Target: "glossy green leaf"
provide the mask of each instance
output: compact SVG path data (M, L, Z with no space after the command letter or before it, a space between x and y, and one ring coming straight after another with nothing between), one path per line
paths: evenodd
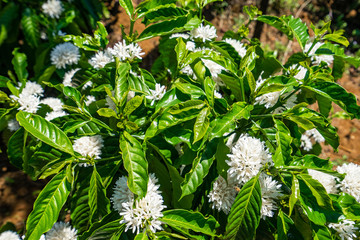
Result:
M134 11L134 6L133 8L132 0L119 0L119 4L124 8L127 14L131 19L132 17L132 15Z
M116 65L116 69L115 88L115 97L116 101L122 105L121 103L125 101L127 99L127 95L129 90L129 84L127 78L128 75L130 71L131 67L129 63L125 63L118 61L117 61Z
M346 47L348 47L349 43L349 42L346 37L343 36L338 33L333 32L335 33L331 34L325 34L327 35L323 36L323 40L329 40L333 42L338 43L345 46Z
M41 192L35 202L33 210L28 217L26 224L27 233L25 239L39 239L42 234L50 230L55 222L57 222L59 214L62 208L66 201L71 189L71 184L67 180L65 171L62 171L53 178L45 187Z
M95 221L95 220L100 218L110 212L110 202L108 198L106 196L106 190L99 174L94 166L92 175L90 180L89 197L90 195L89 202L91 218Z
M75 88L69 86L65 86L63 89L63 91L64 95L71 98L76 104L78 108L81 108L81 100L82 96L80 92Z
M99 116L106 117L108 118L113 117L117 118L117 114L116 113L113 109L107 108L101 108L97 110L97 114L98 112Z
M210 113L210 109L208 108L203 108L197 117L195 122L194 125L193 134L194 132L194 138L193 143L194 143L202 139L206 133L208 129L210 123L209 121L208 114Z
M182 38L181 37L177 39L177 45L175 47L175 53L176 51L178 65L183 61L187 53L186 45Z
M183 31L188 21L186 16L184 17L182 16L175 19L166 21L163 21L159 23L156 23L146 28L145 29L140 35L136 41L138 42L141 41L158 36L166 35L172 33Z
M248 119L249 119L250 115L250 112L253 108L253 106L248 104L244 102L237 102L233 104L232 108L229 112L222 116L214 120L214 126L211 133L211 138L213 138L222 137L225 133L233 131L235 128L235 121L241 119L241 118Z
M303 50L306 44L309 39L309 36L308 29L305 23L304 24L300 18L294 18L291 14L290 16L284 17L282 17L286 22L296 39L300 45Z
M290 228L290 226L294 224L293 220L286 214L281 210L280 209L277 218L277 225L278 239L286 240L287 239L287 234Z
M145 155L141 145L135 138L125 131L121 137L120 142L120 150L121 148L125 168L128 173L128 186L130 190L141 198L145 196L147 191L148 177L148 163L145 157Z
M27 65L27 56L23 53L18 52L18 48L15 48L12 53L14 56L12 60L12 63L16 74L19 81L24 83L25 81L28 77Z
M319 225L312 224L314 236L314 240L333 240L331 232L328 227Z
M198 157L193 161L192 167L190 171L185 175L185 178L181 185L182 194L181 197L182 198L186 196L195 192L198 187L202 184L203 180L207 175L215 159L215 157L217 146L218 141L216 138L207 144L205 151Z
M290 132L286 125L281 121L277 119L274 118L275 126L277 130L276 135L276 140L278 144L274 155L273 156L273 160L276 167L287 165L292 161L292 149L291 145L292 139Z
M148 240L149 239L146 233L142 232L144 233L140 233L135 236L134 240Z
M231 208L230 213L228 217L228 222L226 226L226 231L224 237L225 240L232 239L237 239L241 240L244 239L249 240L253 239L253 237L258 226L260 221L260 212L262 203L261 196L261 190L258 178L259 178L259 174L257 176L248 181L241 189L234 202Z
M204 102L200 100L189 100L184 102L179 103L173 106L158 117L154 119L150 126L146 131L145 138L150 138L156 135L162 131L183 122L196 118L197 116L205 106Z
M304 182L310 190L313 195L316 199L319 206L328 209L333 209L332 201L328 194L326 190L321 183L311 177L310 175L306 174L298 174L297 176L299 180Z
M349 93L342 87L338 84L333 82L317 82L319 81L311 83L309 86L303 86L306 88L334 102L349 113L352 117L360 118L360 107L357 103L356 97L351 93Z
M78 239L81 240L89 240L112 239L112 237L120 234L124 231L125 227L125 224L121 224L119 223L121 219L118 213L114 211L107 215L98 222L95 223L90 226L88 230L81 235Z
M22 13L21 23L26 41L33 48L38 46L40 38L39 24L38 23L37 17L32 11L30 8L25 8Z
M21 128L15 132L10 138L7 145L7 151L10 163L20 169L23 169L23 158L24 138L24 130L25 129Z
M346 193L341 193L339 199L338 197L337 201L341 207L343 214L345 215L347 219L356 221L360 220L360 203L352 196Z
M16 116L16 118L21 126L23 126L25 129L27 131L37 138L49 145L55 148L70 154L73 155L74 153L71 141L68 138L64 132L60 130L57 126L41 117L30 113L19 111Z
M136 96L131 99L131 100L126 103L123 113L126 116L128 116L134 111L141 105L143 101L143 97L137 96Z
M207 235L216 237L216 229L219 225L214 217L210 216L206 218L199 212L195 212L182 209L175 209L171 210L162 211L164 216L160 218L160 221L170 226L179 227L187 229Z
M188 13L189 12L182 8L175 7L171 4L172 5L166 5L155 9L146 13L143 19L143 23L147 26L150 22L151 23L163 20L167 20L178 17L187 15Z
M291 194L289 200L289 216L291 216L293 210L295 205L299 199L300 197L300 191L299 182L295 175L293 175L292 182L291 190Z

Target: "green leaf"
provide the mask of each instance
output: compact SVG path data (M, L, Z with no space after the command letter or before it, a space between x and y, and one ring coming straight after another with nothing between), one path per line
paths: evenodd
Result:
M260 221L260 212L262 203L261 196L261 190L258 178L259 178L259 174L257 176L248 181L241 189L235 200L234 204L232 205L230 213L228 217L228 222L226 227L226 231L224 237L225 240L232 239L237 239L241 240L244 239L249 240L253 239L253 237L258 226Z
M273 156L273 160L276 167L280 167L285 165L289 165L289 164L292 160L292 149L291 145L292 139L290 132L286 125L281 121L277 119L273 118L273 119L275 123L275 128L277 129L276 136L276 140L278 144L274 155Z
M14 56L12 60L12 63L14 67L15 72L19 81L23 83L25 82L28 77L28 73L26 69L27 65L27 58L25 54L24 53L20 53L18 52L18 48L15 48L12 53Z
M291 14L290 16L284 17L282 17L286 22L288 26L292 32L296 39L300 45L303 50L306 44L309 39L309 36L308 29L305 23L304 24L300 18L294 18Z
M106 196L106 190L104 186L101 178L98 172L97 171L95 166L94 166L92 175L90 181L89 196L89 203L91 214L91 219L95 221L110 212L110 202L108 198Z
M333 240L332 235L328 227L319 225L312 224L314 236L314 240Z
M360 220L360 203L352 196L346 193L341 193L339 199L338 197L337 201L341 207L343 213L346 217L346 219L357 221Z
M150 239L148 238L146 233L142 232L144 233L140 233L135 236L134 240L146 240Z
M116 63L116 69L115 88L115 96L116 101L122 105L123 102L127 99L127 95L129 90L129 84L127 78L131 68L131 65L127 62L125 63L118 61Z
M297 176L299 180L303 181L307 186L309 188L313 195L316 199L319 206L324 208L327 209L333 209L333 206L332 201L328 194L326 190L321 183L311 177L310 175L306 174L298 174Z
M334 33L332 34L328 34L323 37L323 40L329 40L340 44L346 46L344 47L348 47L349 43L349 42L346 37L343 36L338 33Z
M55 176L45 187L41 192L36 200L34 204L33 210L28 217L26 224L26 228L27 232L25 239L39 239L42 234L50 230L54 224L57 220L62 207L65 203L70 192L71 188L71 184L67 181L66 172L65 170Z
M162 222L170 226L179 227L187 229L204 234L215 237L216 236L216 229L219 225L214 217L210 216L206 218L199 212L194 212L186 210L180 209L175 209L171 210L163 211L164 216L159 219Z
M134 6L133 8L132 0L119 0L119 4L124 8L128 16L132 19L132 15L134 11Z
M146 28L145 29L140 35L136 41L137 42L141 41L158 36L161 36L166 35L172 33L180 32L185 30L185 25L186 25L188 21L186 16L182 16L175 19L161 22L159 23L154 24Z
M122 233L123 232L125 228L125 224L121 224L119 223L121 219L119 215L116 211L113 211L107 215L102 219L100 221L95 223L91 225L89 229L80 236L79 235L79 240L83 240L108 239L112 239L112 236L115 236Z
M202 184L203 180L207 175L215 159L215 156L217 147L218 139L214 139L208 143L204 152L198 157L193 161L192 167L190 171L185 175L185 178L181 185L182 194L180 199L186 196L195 192L198 187Z
M74 151L71 142L63 131L60 130L57 126L41 117L30 113L19 111L16 116L16 118L21 126L25 128L25 130L32 134L35 137L39 139L49 145L55 148L70 154L73 155Z
M7 151L10 163L20 169L23 169L23 158L24 138L24 130L25 129L21 128L15 132L11 137L8 142L8 146Z
M176 51L178 65L183 61L187 53L186 45L183 40L182 38L175 39L177 40L177 45L175 47L175 53Z
M299 182L295 175L293 175L292 182L291 190L291 194L289 200L289 216L291 216L293 210L295 205L299 199L300 197L300 191Z
M109 118L112 117L118 118L117 117L117 115L115 111L109 108L101 108L97 110L97 112L100 116Z
M144 17L142 22L146 25L148 25L150 22L151 23L163 20L167 20L178 17L187 15L189 13L185 9L176 7L171 4L172 5L168 5L162 6L146 13Z
M222 116L214 120L214 126L211 133L211 139L214 138L221 137L226 133L233 131L235 128L235 121L241 119L241 118L248 119L249 119L250 115L250 111L253 109L253 105L249 105L245 102L237 102L232 105L232 109L229 112Z
M356 97L351 93L349 93L342 87L338 84L333 82L321 82L317 81L312 83L308 86L303 86L306 88L332 101L339 105L342 109L346 110L350 115L353 119L353 117L360 118L360 107L357 103Z
M79 109L80 107L81 109L81 100L82 96L81 94L76 88L68 86L66 86L63 88L63 92L65 96L69 97L75 102Z
M198 141L202 139L206 133L208 129L210 123L208 117L209 112L210 114L210 109L208 108L203 108L197 117L195 122L194 125L193 134L194 132L194 137L193 144Z
M130 190L140 198L144 197L147 191L148 177L148 164L143 151L141 144L133 137L125 131L121 137L120 144L120 150L121 148L125 168L129 174L128 179L128 186Z
M32 47L34 48L38 46L40 38L40 34L38 21L37 17L30 8L25 8L22 14L21 23L23 30L26 42Z
M143 97L137 96L136 96L131 99L131 100L126 103L123 113L126 116L128 116L134 111L141 105L143 101Z
M287 239L287 233L291 227L289 226L294 224L293 220L280 209L277 218L277 223L278 239Z
M145 139L151 138L159 133L164 130L183 122L196 118L197 116L205 106L204 102L200 100L189 100L184 102L181 102L173 106L158 117L156 117L147 130L145 134Z

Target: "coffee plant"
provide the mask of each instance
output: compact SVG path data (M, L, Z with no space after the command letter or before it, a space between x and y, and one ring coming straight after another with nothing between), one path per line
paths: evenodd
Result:
M360 216L360 166L350 163L334 168L330 160L318 158L323 142L337 149L339 145L339 138L329 119L333 103L341 107L350 118L360 118L360 108L354 95L349 93L335 81L342 76L346 63L359 68L360 60L345 54L344 49L349 43L340 31L331 31L329 22L318 28L291 16L279 17L264 15L254 7L244 7L249 20L235 32L226 32L220 41L215 27L203 19L202 9L214 0L147 0L134 7L130 0L119 0L129 17L130 25L129 33L123 32L123 40L108 48L107 30L100 22L93 34L66 35L49 51L41 69L54 69L50 74L30 77L26 55L15 50L9 76L1 76L1 129L4 137L10 136L7 141L7 153L10 162L34 179L47 179L48 183L40 193L26 222L25 239L254 239L357 239ZM284 65L275 58L264 53L259 40L249 38L248 24L253 21L261 21L278 29L292 41L296 41L301 50L291 55ZM141 64L144 53L138 43L160 35L159 58L146 70ZM4 230L0 239L20 239L16 233ZM141 33L134 32L134 23L141 20L147 28Z

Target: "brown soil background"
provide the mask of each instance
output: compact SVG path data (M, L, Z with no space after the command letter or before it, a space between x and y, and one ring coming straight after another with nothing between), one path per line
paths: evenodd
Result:
M0 162L0 227L8 222L13 223L19 230L24 228L26 219L32 208L33 203L38 193L45 186L45 181L40 181L34 182L26 175L3 160L7 158L2 154L6 153L5 147L1 146L3 152L0 156L2 160ZM332 123L338 130L338 134L340 138L340 145L338 152L334 152L330 146L324 145L323 148L322 158L330 158L336 165L345 162L354 162L360 164L360 120L355 120L333 119ZM241 17L242 6L252 4L258 6L258 2L254 0L250 1L229 0L226 8L219 11L208 10L206 17L217 27L219 38L228 30L232 30ZM111 46L122 39L120 24L125 26L125 31L129 29L129 18L115 0L106 2L111 14L110 18L103 21L109 32L109 38ZM288 42L287 38L280 33L274 28L264 25L260 40L263 44L267 44L271 49L275 48L276 42L283 44L288 49L287 56L289 56L295 51L299 50L297 45ZM343 77L338 82L348 91L354 93L358 100L360 95L360 76L359 69L350 68L345 72ZM299 6L295 9L289 9L284 12L277 12L268 8L268 14L274 14L279 16L285 14L290 14L297 15L309 24L318 20L317 17L306 11L306 6L301 10L303 2L299 1ZM159 40L157 37L140 43L146 54L143 62L144 66L151 64L157 56L156 50ZM135 30L141 33L145 27L138 21L135 25ZM350 17L355 17L359 15L360 10L351 13ZM254 28L254 23L250 25L250 37ZM342 110L336 106L334 108L335 112ZM132 1L137 4L142 1Z

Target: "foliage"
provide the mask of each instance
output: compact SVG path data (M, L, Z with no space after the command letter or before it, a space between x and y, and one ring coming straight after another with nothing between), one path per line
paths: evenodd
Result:
M328 118L332 103L339 105L350 118L360 118L360 108L354 96L334 81L342 76L345 62L359 67L360 60L346 55L342 46L349 44L340 31L332 31L327 23L323 28L309 27L299 19L291 16L278 17L263 15L254 7L245 9L252 21L261 21L274 27L299 44L301 51L293 54L284 65L273 57L265 55L258 41L248 38L245 25L236 32L226 32L222 40L216 40L216 29L203 19L201 10L213 0L179 1L147 0L135 7L130 0L118 1L130 17L130 33L112 48L108 47L107 32L101 22L93 35L69 34L50 43L51 47L40 55L43 60L35 65L35 69L46 69L40 74L29 72L28 56L18 49L13 50L13 71L9 71L9 76L0 76L1 129L3 133L16 130L7 142L8 154L11 163L35 179L50 179L39 195L26 222L25 239L38 239L69 211L71 225L77 229L78 239L251 239L262 236L268 239L325 239L344 238L336 226L347 221L357 226L360 218L359 205L360 193L348 190L346 183L352 175L344 170L337 172L329 160L316 157L322 151L319 143L324 141L336 150L340 141ZM153 64L150 72L140 67L142 52L137 43L157 36L161 37L159 48L160 56ZM54 49L60 46L60 41L74 44L79 52L78 56L73 52L76 61L64 64L64 68L57 68L46 59L53 58ZM140 20L147 26L140 34L133 31L134 22ZM56 93L56 100L44 98L49 92ZM314 103L318 104L319 112L308 107ZM329 181L325 182L316 177L322 173ZM27 23L27 31L35 31L32 24ZM24 16L31 21L32 15L26 10ZM28 38L30 44L35 44L35 38ZM309 31L313 31L314 38L310 37Z

